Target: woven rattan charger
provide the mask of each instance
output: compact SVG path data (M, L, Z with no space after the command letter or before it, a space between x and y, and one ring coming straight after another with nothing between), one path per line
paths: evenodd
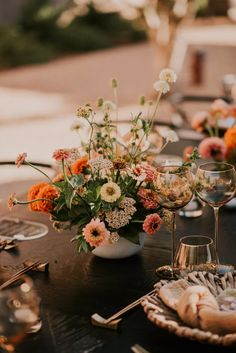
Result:
M147 315L148 319L161 328L165 329L178 336L211 344L227 346L236 345L236 333L233 334L219 335L199 329L189 327L181 320L176 312L165 305L159 297L159 291L162 286L171 282L166 280L162 280L155 285L156 290L154 294L145 298L142 303L144 310ZM190 285L202 285L208 288L215 297L227 288L236 288L236 271L227 273L223 276L215 275L211 273L203 272L193 272L187 275L186 279Z

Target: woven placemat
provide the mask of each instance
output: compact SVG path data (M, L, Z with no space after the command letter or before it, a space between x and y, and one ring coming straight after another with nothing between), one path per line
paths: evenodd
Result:
M211 344L227 346L236 345L236 333L232 334L220 335L187 326L179 317L175 311L166 306L158 296L160 288L164 285L171 282L166 280L162 280L155 285L156 293L145 298L142 303L144 310L147 315L148 319L156 325L173 333L178 336ZM236 288L236 271L230 272L221 277L217 275L213 275L212 273L200 272L192 272L185 278L189 283L191 285L202 285L207 287L214 296L218 295L227 288Z

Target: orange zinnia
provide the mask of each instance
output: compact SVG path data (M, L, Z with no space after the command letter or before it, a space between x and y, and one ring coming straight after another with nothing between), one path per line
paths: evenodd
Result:
M89 167L88 163L88 159L87 157L83 157L79 159L72 165L72 173L75 174L80 174L84 172L84 169Z
M34 200L38 198L38 195L40 191L44 186L48 185L47 183L43 182L36 184L32 186L31 187L28 192L28 198L27 196L28 201L30 201ZM29 204L29 209L32 211L39 211L38 206L38 202L34 202Z
M47 213L53 210L54 206L53 204L53 200L59 196L59 193L57 189L53 186L49 184L48 184L41 188L38 195L38 198L44 198L49 200L41 200L37 202L38 204L38 210L42 212L46 212Z
M236 126L229 128L226 132L224 136L224 140L225 144L229 150L234 149L232 148L236 148Z

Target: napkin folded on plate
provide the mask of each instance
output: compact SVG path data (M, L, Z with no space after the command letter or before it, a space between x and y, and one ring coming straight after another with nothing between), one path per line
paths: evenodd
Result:
M165 304L177 312L179 316L184 322L192 327L199 328L203 330L222 335L230 333L236 333L236 311L222 311L219 309L219 305L215 297L210 292L208 288L203 286L197 285L192 286L185 280L182 279L175 282L172 282L161 287L159 294L160 297Z

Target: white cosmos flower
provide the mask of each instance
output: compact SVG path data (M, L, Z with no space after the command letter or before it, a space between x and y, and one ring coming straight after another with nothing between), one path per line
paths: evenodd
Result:
M155 90L160 92L164 94L168 92L170 89L170 87L168 83L164 80L159 80L155 82L154 82L153 86Z
M177 78L177 77L176 73L171 69L167 68L162 70L161 71L159 75L159 79L162 80L166 81L168 83L172 83L176 82Z
M116 110L116 104L111 101L107 100L103 102L103 106L101 106L105 109L110 110Z
M121 192L120 188L116 183L112 182L107 182L109 183L105 183L101 188L100 193L101 199L109 203L112 203L116 201L120 198L121 194Z
M177 133L173 130L166 128L161 128L160 127L159 132L162 138L163 137L166 141L167 142L175 142L179 141L179 139Z

